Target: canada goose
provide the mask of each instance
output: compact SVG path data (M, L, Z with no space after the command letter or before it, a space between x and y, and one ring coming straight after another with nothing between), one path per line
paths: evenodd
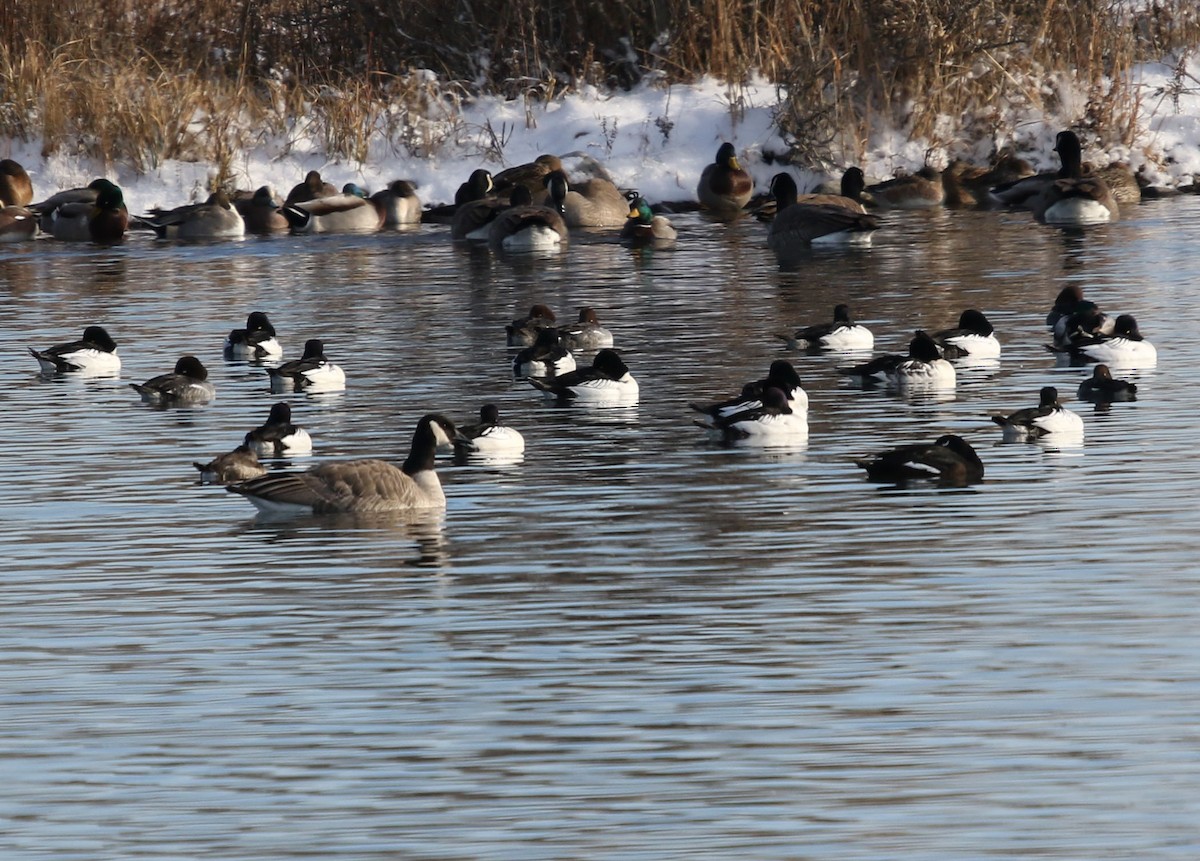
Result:
M621 191L608 179L593 178L570 186L563 200L563 216L568 228L611 227L623 225L629 213L629 205Z
M300 359L284 363L274 368L267 369L270 381L271 391L278 394L283 393L301 392L313 394L343 391L345 387L345 374L342 368L327 359L323 351L323 342L317 338L306 341L303 355Z
M146 403L161 405L199 404L207 403L215 397L216 391L212 383L207 381L208 371L195 356L186 355L177 360L172 372L154 377L141 384L130 384Z
M677 239L677 232L666 217L654 214L646 200L638 196L631 204L620 235L622 240L630 241L633 245L658 242L669 242Z
M243 444L262 457L276 457L309 453L313 450L311 436L303 429L293 424L291 406L285 402L278 402L271 407L267 421L244 436Z
M611 332L601 325L594 309L590 307L581 307L579 311L577 322L558 326L560 341L569 349L579 351L591 351L613 346L613 337Z
M282 356L282 348L276 338L276 331L264 312L256 311L248 315L245 328L231 330L224 343L223 354L226 359L246 359L258 361L278 358Z
M866 327L853 321L848 304L838 304L834 309L832 321L799 329L791 334L778 334L777 337L786 342L789 349L804 350L823 350L840 351L871 350L874 345L873 333Z
M439 414L427 414L417 423L409 454L401 468L383 460L371 459L334 462L315 466L304 472L278 472L229 486L227 490L245 497L262 512L280 514L355 512L397 512L444 508L446 499L435 469L435 454L438 446L451 445L456 435L453 423Z
M507 198L503 199L491 195L478 199L465 202L458 206L451 221L451 238L457 240L466 239L487 242L490 238L490 228L492 223L501 212L514 207L524 207L532 205L532 196L524 186L518 185L512 188Z
M545 183L549 196L549 205L533 205L513 206L500 212L491 223L489 230L489 242L493 247L511 251L549 250L557 248L568 239L568 230L563 216L565 199L568 189L566 177L560 170L545 175Z
M861 169L853 165L844 171L838 185L838 193L832 193L821 191L797 195L797 203L828 204L841 206L854 213L866 213L866 209L863 205L861 199L865 186L865 178Z
M1039 406L1019 410L1006 416L998 415L992 416L992 420L1002 428L1005 441L1020 441L1041 438L1052 434L1061 436L1082 437L1084 433L1084 425L1079 415L1064 408L1058 403L1058 390L1052 386L1047 386L1040 389Z
M245 223L240 213L232 204L227 193L218 189L203 203L178 207L170 210L154 210L149 218L141 218L141 222L151 226L160 238L193 239L238 238L245 234Z
M529 312L525 317L514 319L510 324L506 325L507 346L528 346L533 344L540 329L554 326L556 322L556 315L546 304L536 304L531 307Z
M945 192L940 172L927 165L915 173L902 175L886 181L868 186L862 194L862 200L881 208L900 209L923 209L941 207L945 198Z
M1093 369L1093 375L1081 382L1077 394L1080 399L1100 403L1110 403L1136 400L1137 385L1127 381L1113 378L1110 368L1104 364L1097 364Z
M336 187L323 180L319 171L313 170L307 173L304 181L293 187L284 201L285 205L289 205L306 202L324 197L330 197L338 194Z
M47 374L78 372L88 376L116 376L121 368L121 360L116 354L117 345L102 326L92 325L84 329L80 340L54 346L42 351L29 348L30 354L38 360L41 372Z
M993 199L1005 205L1029 208L1040 222L1057 224L1089 224L1115 220L1120 217L1117 205L1103 180L1092 174L1085 174L1082 161L1082 148L1077 135L1068 129L1057 133L1054 150L1059 155L1061 167L1057 172L1045 172L994 187L989 191Z
M494 187L494 179L488 170L480 168L473 171L466 182L462 183L457 190L455 196L455 207L460 206L469 202L482 199L492 192Z
M21 164L11 159L2 159L0 163L0 207L27 207L33 200L33 189L31 180L28 174Z
M786 173L778 173L771 180L770 191L776 202L776 212L768 229L767 245L777 253L784 253L816 243L839 243L855 245L870 245L871 234L878 228L878 222L874 217L856 211L852 201L846 200L849 206L838 203L797 203L797 187L792 177Z
M871 457L856 461L856 465L866 470L869 480L904 483L913 480L933 480L947 486L962 486L982 480L984 473L984 465L973 448L958 435L949 434L939 437L933 444L916 444L897 447Z
M202 484L226 484L255 478L266 474L267 470L260 462L255 452L245 445L240 445L232 451L218 456L207 464L193 462L193 466L201 473L200 480Z
M0 208L0 243L17 242L34 238L38 228L38 216L34 211L24 206L9 205Z
M697 188L697 194L700 204L717 215L730 216L737 215L749 201L753 193L754 183L752 176L740 166L733 143L725 142L719 148L713 162L704 167Z

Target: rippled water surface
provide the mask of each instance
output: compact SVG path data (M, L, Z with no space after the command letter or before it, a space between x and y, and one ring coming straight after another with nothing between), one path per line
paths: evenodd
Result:
M1072 233L1036 225L1023 213L892 214L869 251L814 254L780 267L751 219L729 226L681 215L677 248L636 252L592 234L554 258L498 258L452 245L442 227L375 236L277 238L188 247L136 237L116 249L41 243L0 249L4 492L0 504L0 780L0 857L11 859L726 859L1047 858L1194 859L1200 856L1200 544L1197 458L1200 200L1146 203L1117 224ZM253 309L268 310L289 358L317 336L350 378L344 395L292 400L296 420L313 434L315 453L278 469L351 456L403 457L417 418L436 409L464 422L491 400L529 442L519 465L439 465L449 509L435 518L258 520L244 499L198 483L192 464L233 448L274 403L261 368L221 360L222 337ZM967 306L986 311L1005 347L998 367L962 371L953 398L908 400L851 386L831 356L792 355L812 400L807 447L761 451L715 447L693 425L686 402L724 397L785 353L771 333L826 319L841 300L875 331L878 349L903 350L914 328L949 328ZM637 408L591 411L551 407L511 375L503 325L538 300L567 315L594 305L642 387ZM1159 352L1158 369L1136 374L1140 399L1100 412L1072 397L1084 370L1054 368L1043 320L1056 292L1075 281L1107 311L1134 313ZM950 431L967 436L987 463L986 482L968 489L890 488L866 481L854 458ZM1042 385L1057 384L1087 424L1082 448L1000 443L988 415L1032 405ZM121 380L42 379L26 349L70 340L98 321L121 343ZM208 364L219 395L207 408L159 411L143 405L128 385L167 370L186 351Z

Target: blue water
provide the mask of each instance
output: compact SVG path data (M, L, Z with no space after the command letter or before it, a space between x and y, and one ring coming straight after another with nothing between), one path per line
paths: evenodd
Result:
M755 221L722 226L680 215L675 249L628 250L600 234L577 236L561 256L506 259L453 246L440 226L377 236L284 237L187 246L136 237L111 250L41 241L0 250L0 449L6 486L0 502L0 781L0 857L16 859L588 859L1195 858L1200 854L1200 697L1196 426L1200 264L1194 254L1200 200L1146 203L1115 224L1071 233L1034 224L1024 213L889 214L869 251L817 254L780 266ZM513 466L440 464L449 508L435 517L259 520L244 499L198 483L192 464L233 448L275 402L261 368L221 360L221 339L252 310L268 310L289 358L317 336L350 379L344 395L290 399L316 450L280 468L351 457L403 457L417 418L434 410L468 422L488 400L528 439L525 460ZM1005 347L998 367L962 371L952 399L909 398L851 386L832 357L787 354L771 333L826 319L841 300L875 331L877 350L903 350L914 328L949 328L967 306L985 310ZM581 304L595 307L642 388L636 409L557 409L511 375L503 325L540 300L568 319ZM1160 353L1157 369L1135 373L1140 399L1100 412L1072 396L1087 370L1055 368L1043 320L1059 288L1073 280L1110 313L1133 312ZM706 441L685 404L731 394L781 356L794 360L811 399L808 445L768 451L723 448ZM896 444L930 440L947 431L969 438L987 465L986 481L964 490L870 484L853 460ZM110 329L125 363L120 380L41 379L27 349L69 340L96 321ZM1032 405L1048 383L1085 419L1083 447L1001 443L989 416ZM206 362L219 395L207 408L160 411L143 405L128 385L165 371L186 351Z

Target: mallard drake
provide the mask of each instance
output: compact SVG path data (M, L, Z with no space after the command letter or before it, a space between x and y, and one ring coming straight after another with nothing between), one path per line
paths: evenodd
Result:
M336 187L330 183L324 181L319 171L313 170L307 173L304 180L292 188L285 200L285 205L297 204L314 200L324 197L330 197L338 194Z
M967 357L974 359L995 359L1000 357L1001 346L994 334L994 328L983 313L975 309L967 309L961 313L956 327L935 332L931 336L941 349L943 356L949 359Z
M11 205L0 208L0 243L6 243L17 242L32 239L36 234L38 227L38 216L34 211L24 206Z
M282 357L282 349L276 338L276 331L265 312L255 311L248 315L245 328L231 330L223 346L223 354L226 359L246 359L257 361L276 359Z
M416 192L416 184L409 180L394 180L383 189L368 197L382 214L382 227L393 227L420 223L422 216L422 204Z
M514 428L502 424L498 408L493 404L485 404L480 411L479 423L460 427L454 442L456 454L463 456L478 456L515 455L524 453L525 441L522 434Z
M245 223L239 211L234 207L225 191L219 190L209 196L205 203L182 206L169 210L153 210L149 217L140 220L152 228L160 238L193 239L240 238L246 233Z
M550 205L526 205L512 206L498 213L489 226L489 242L495 248L512 251L556 250L568 237L568 229L563 216L565 199L568 189L566 175L559 170L546 175L545 182L549 197Z
M760 445L794 444L808 437L807 413L793 410L785 393L780 388L770 387L763 392L760 402L721 416L712 417L710 422L694 421L697 426L707 430L715 437L726 443L747 442Z
M958 435L948 434L940 437L933 444L916 444L897 447L868 458L857 460L856 465L866 470L870 480L894 483L902 483L913 480L932 480L947 486L963 486L983 480L984 466L976 451Z
M33 189L31 180L28 174L21 164L11 159L2 159L0 163L0 207L25 207L33 202Z
M320 514L344 512L372 513L413 511L444 508L446 501L443 489L435 471L435 455L438 447L451 445L456 435L454 424L446 417L436 414L426 414L417 423L407 459L400 468L384 460L372 459L333 462L315 466L304 472L277 472L229 486L226 490L243 496L262 512L270 514Z
M519 352L513 359L513 373L516 378L537 377L553 378L576 370L576 362L573 355L560 341L558 329L551 327L538 329L534 343Z
M281 211L281 205L275 198L270 186L262 186L253 193L239 192L233 202L243 220L246 232L258 235L263 235L289 230L289 224Z
M540 329L554 326L556 322L556 315L546 304L536 304L531 307L529 312L525 317L514 319L510 324L506 325L507 346L528 346L533 344Z
M740 166L733 143L725 142L719 148L713 162L706 166L702 171L697 188L697 194L700 205L718 215L729 216L738 214L749 201L753 193L754 183L753 177Z
M255 452L245 445L240 445L232 451L218 456L205 465L194 461L193 465L200 473L200 483L205 484L226 484L255 478L266 474L267 470L260 462Z
M849 306L845 304L840 304L834 307L833 321L801 328L790 334L780 334L776 336L786 342L789 349L804 350L853 351L874 349L874 336L868 328L853 321Z
M277 394L299 392L312 394L344 391L346 379L343 369L326 358L323 351L323 342L317 338L306 341L303 355L300 359L284 363L274 368L267 368L272 392Z
M119 374L122 362L116 353L117 345L104 328L93 324L84 329L80 340L53 346L45 350L29 349L30 354L37 359L42 373L51 374L79 372L87 376L115 376Z
M72 241L91 241L99 243L112 243L120 241L128 228L129 217L121 189L107 179L97 179L88 187L96 192L93 202L62 202L51 209L39 210L45 218L49 212L53 212L50 233L57 239ZM42 205L48 207L50 200Z
M601 325L595 310L590 307L580 307L576 323L558 326L559 337L563 345L572 350L581 351L591 351L613 346L613 337L611 332Z
M1038 406L1019 410L1006 416L1000 415L993 415L991 420L1001 427L1005 441L1020 441L1036 439L1051 435L1067 437L1082 437L1084 433L1084 425L1079 415L1064 408L1058 403L1058 392L1055 386L1045 386L1040 391Z
M243 445L249 448L261 457L278 457L311 453L312 449L312 441L310 435L303 429L293 424L291 406L285 402L278 402L271 407L267 421L244 436Z
M942 206L945 198L945 192L940 172L927 165L914 173L901 175L889 180L868 186L862 194L863 201L881 208L900 209L928 209Z
M203 364L194 356L186 355L177 360L172 372L156 376L140 384L129 384L139 394L145 402L158 405L204 404L213 399L216 394L215 386L207 381L208 373Z
M1132 401L1136 400L1137 385L1127 381L1113 378L1110 368L1104 364L1097 364L1093 369L1093 375L1080 383L1077 395L1080 399L1100 403L1106 403Z
M677 232L666 217L654 214L648 202L643 197L636 197L631 203L620 235L621 239L636 245L660 242L671 242L677 238Z
M784 253L816 243L835 243L857 245L870 244L872 234L878 227L878 221L873 217L860 212L861 207L847 198L835 203L798 202L797 187L792 177L786 173L778 173L771 180L770 191L776 202L776 213L768 228L767 245L777 253ZM833 196L819 195L824 198Z
M527 381L548 396L561 402L594 405L632 405L637 403L639 394L638 384L616 351L604 348L597 353L590 368L584 368L547 380L531 377Z

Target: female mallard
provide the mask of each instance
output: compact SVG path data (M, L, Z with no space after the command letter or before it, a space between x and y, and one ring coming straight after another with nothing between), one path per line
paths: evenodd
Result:
M697 188L697 195L701 205L719 216L735 216L748 203L753 193L754 183L752 176L740 166L733 143L725 142L720 147L713 161L703 169Z

